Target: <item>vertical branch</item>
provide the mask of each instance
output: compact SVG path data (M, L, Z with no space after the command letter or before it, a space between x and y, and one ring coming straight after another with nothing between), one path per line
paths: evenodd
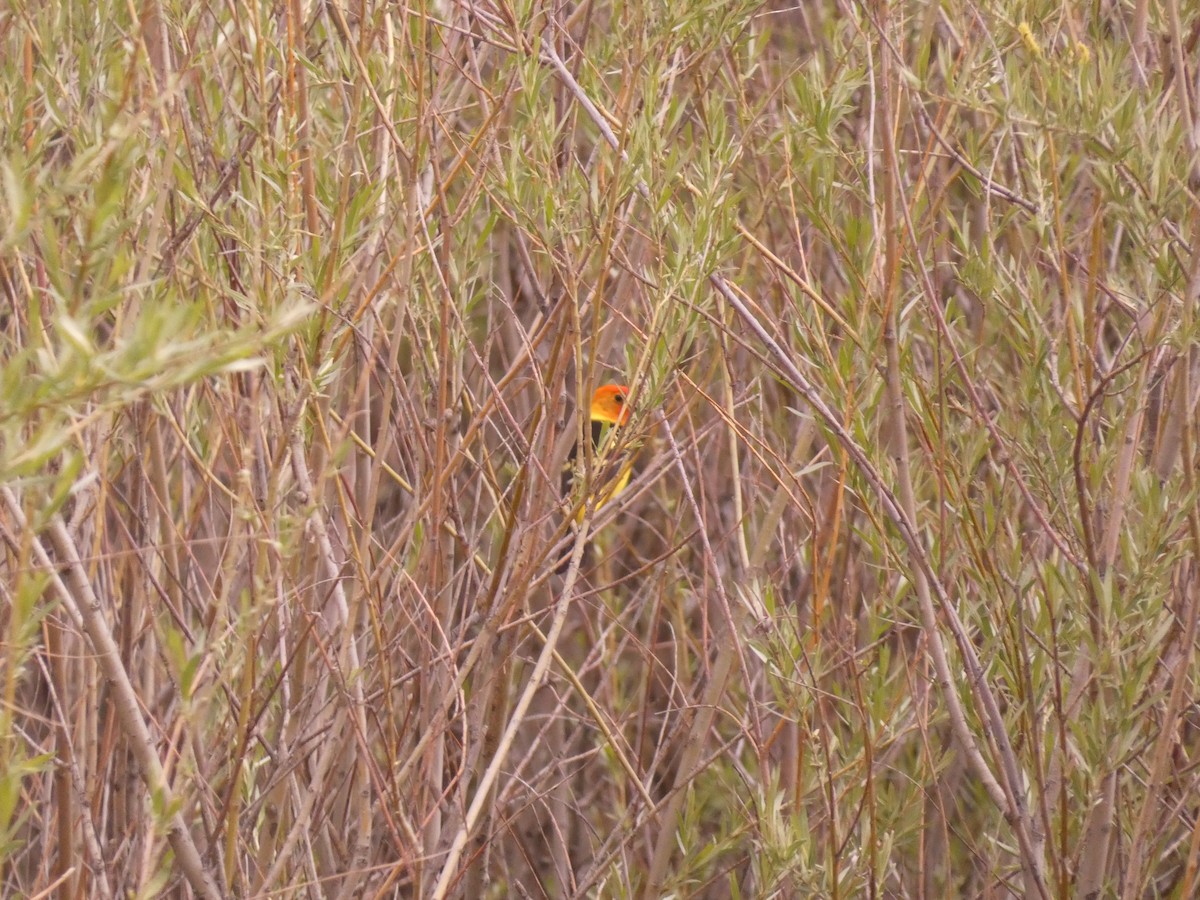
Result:
M139 767L139 772L156 808L162 811L177 809L174 793L167 781L146 722L142 717L139 700L123 664L120 652L107 623L101 601L93 591L82 565L76 546L60 516L54 515L49 524L49 534L52 546L65 568L67 583L55 576L52 585L71 617L87 633L101 670L112 691L116 715ZM180 811L167 814L168 837L185 878L199 896L214 900L223 894L205 867ZM23 531L28 527L24 514L15 496L7 486L0 486L0 497L12 518ZM39 563L52 573L57 567L38 541L33 545Z
M287 0L286 12L287 34L287 81L293 116L292 124L296 131L295 153L297 154L301 178L301 195L309 244L317 240L320 232L320 223L316 192L315 170L313 165L306 54L306 23L303 13L302 0Z
M716 631L717 656L702 698L688 729L688 734L666 807L660 815L657 835L643 896L648 900L661 897L671 857L676 847L679 818L688 795L688 785L698 773L700 761L717 711L720 707L730 675L737 665L749 680L750 670L744 657L742 643L738 638L737 619L725 591L723 578L708 538L704 516L696 500L678 447L668 422L660 415L660 427L667 437L672 459L680 474L688 509L698 524L705 565L711 567L709 574L715 585L723 617Z
M1196 562L1200 557L1200 512L1194 502L1188 505L1186 518L1187 534L1192 547L1191 560L1183 566L1183 602L1180 616L1183 625L1174 666L1171 672L1172 686L1153 747L1143 799L1130 841L1129 857L1122 879L1122 897L1127 900L1142 894L1146 876L1146 844L1153 839L1153 816L1165 801L1162 793L1168 780L1171 749L1175 743L1191 684L1189 672L1196 657L1196 641L1200 628L1200 574ZM1190 414L1183 417L1180 430L1183 459L1181 468L1186 497L1197 497L1195 425ZM1196 305L1200 302L1200 245L1193 244L1190 250L1190 268L1183 304L1183 333L1190 334L1194 326ZM1189 410L1194 402L1191 372L1191 353L1179 363L1178 393ZM1200 207L1192 215L1193 234L1200 234Z

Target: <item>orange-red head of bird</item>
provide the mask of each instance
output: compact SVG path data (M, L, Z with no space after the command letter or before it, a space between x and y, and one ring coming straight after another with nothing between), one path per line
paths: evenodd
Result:
M594 393L591 404L590 413L591 421L620 426L627 424L629 417L628 400L629 390L625 385L609 384L598 387Z

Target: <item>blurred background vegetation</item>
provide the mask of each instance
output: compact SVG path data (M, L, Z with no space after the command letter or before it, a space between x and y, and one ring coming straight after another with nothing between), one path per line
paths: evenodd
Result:
M35 897L1195 897L1200 856L1196 462L1200 11L1179 1L865 3L521 1L210 3L12 0L0 10L0 353L0 641L0 894ZM637 459L632 486L603 508L558 488L583 401L605 381L631 385L634 415L613 452Z

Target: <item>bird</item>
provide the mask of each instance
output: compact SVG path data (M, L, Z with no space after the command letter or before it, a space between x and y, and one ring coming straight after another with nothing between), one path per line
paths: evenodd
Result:
M628 386L618 384L606 384L596 388L591 401L589 415L591 440L594 455L599 455L604 449L612 444L617 429L627 424L630 417ZM596 469L597 487L595 509L599 509L616 497L627 486L632 474L632 459L621 459L615 476L608 477L606 473L612 471L610 467ZM562 475L562 493L565 498L569 498L578 476L580 467L578 460L581 455L581 447L577 444L572 447ZM578 523L582 521L586 504L581 503L574 519Z

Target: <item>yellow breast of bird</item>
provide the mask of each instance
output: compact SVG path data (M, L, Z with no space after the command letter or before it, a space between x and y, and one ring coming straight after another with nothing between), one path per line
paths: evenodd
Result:
M593 420L590 424L593 450L593 493L595 497L594 508L598 510L615 498L628 484L632 475L633 465L631 459L617 459L613 452L617 431L607 423ZM577 478L582 478L583 464L579 458L578 447L573 447L568 462L568 471L564 472L564 495L569 496ZM582 521L586 504L586 497L575 516L577 523Z

